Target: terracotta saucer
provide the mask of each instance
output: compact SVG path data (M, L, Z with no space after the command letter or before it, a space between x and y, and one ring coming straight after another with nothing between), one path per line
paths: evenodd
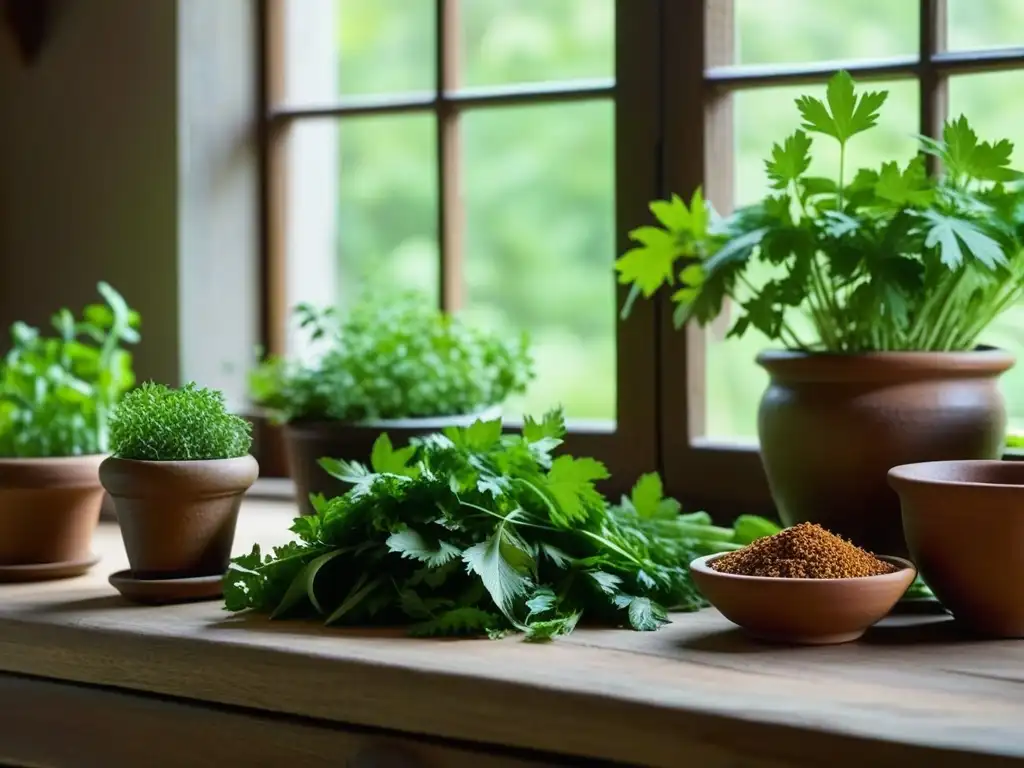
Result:
M99 562L101 558L94 554L84 559L52 563L10 565L0 565L0 583L16 583L46 581L70 578L79 576L83 574Z
M162 579L138 579L133 577L130 570L122 570L109 575L109 583L130 601L153 605L169 604L218 599L223 596L223 575L206 576L190 578Z

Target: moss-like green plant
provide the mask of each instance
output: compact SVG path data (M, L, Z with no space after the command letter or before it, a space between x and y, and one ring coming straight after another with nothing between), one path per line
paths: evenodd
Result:
M125 395L113 414L110 425L110 437L113 454L119 458L152 461L174 461L228 459L247 455L252 442L251 423L226 411L223 392L199 387L193 382L177 390L161 384L149 382Z

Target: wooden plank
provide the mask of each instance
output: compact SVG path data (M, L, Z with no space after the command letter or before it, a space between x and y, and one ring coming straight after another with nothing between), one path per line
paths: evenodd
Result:
M300 765L309 768L345 765L355 768L414 768L437 765L453 768L543 768L562 764L536 755L493 755L474 749L439 744L377 732L276 718L94 688L0 675L0 699L5 717L0 718L0 759L6 765L43 765L55 768L175 767L212 768L241 765L254 766Z
M156 608L126 606L104 582L105 572L125 566L116 529L106 525L96 541L106 560L97 573L71 582L4 587L0 616L0 670L103 685L338 722L651 766L676 766L684 754L688 763L703 766L736 765L755 758L780 764L816 766L827 751L834 766L920 764L934 766L1019 764L1024 757L1024 645L1012 641L972 642L959 638L944 617L907 617L884 622L862 644L796 650L749 643L715 612L673 616L674 623L656 633L587 629L545 646L517 640L413 640L396 631L329 630L309 624L230 616L213 603ZM248 501L240 521L239 550L255 539L271 546L287 539L288 506Z

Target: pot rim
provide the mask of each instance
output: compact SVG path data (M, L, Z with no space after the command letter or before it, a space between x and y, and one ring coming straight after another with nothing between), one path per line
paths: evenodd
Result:
M172 460L164 461L131 459L119 457L115 455L109 455L103 463L111 465L119 464L128 467L135 465L140 466L160 467L179 466L183 468L199 468L205 465L212 466L219 465L223 466L230 462L235 463L247 463L251 460L255 462L255 457L248 453L242 456L223 459Z
M351 421L333 419L297 419L285 422L284 426L288 429L296 431L324 431L342 428L366 430L403 429L428 430L441 429L452 426L470 425L477 420L494 420L503 416L503 406L499 404L469 413L437 416Z
M37 464L41 465L54 466L60 463L73 464L95 461L101 461L109 457L110 453L96 453L65 456L39 457L12 457L0 456L0 466L25 467Z
M93 490L100 488L99 468L108 455L104 454L87 454L78 456L48 457L0 457L0 490L45 490L68 489Z
M983 346L970 350L945 352L925 351L886 351L849 354L772 349L764 350L756 356L756 362L767 371L772 378L784 380L809 382L850 381L875 381L919 379L970 378L988 378L1000 375L1014 366L1016 358L1012 353L999 348Z
M99 466L99 478L103 486L111 496L140 498L164 495L168 493L179 493L189 498L241 493L247 490L257 479L259 472L258 462L250 453L240 457L225 459L170 461L156 461L127 459L111 456Z
M964 459L913 463L898 465L889 469L887 476L890 486L897 490L897 486L935 486L986 489L993 492L1002 489L1013 492L1024 490L1024 463L997 459ZM943 479L924 476L926 471L937 466L948 466L997 467L1002 468L1019 463L1021 464L1021 483L1002 483Z

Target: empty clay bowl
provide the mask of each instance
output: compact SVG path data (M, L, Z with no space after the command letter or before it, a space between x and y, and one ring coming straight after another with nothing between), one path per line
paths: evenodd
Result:
M910 553L922 576L936 596L963 626L983 635L1024 638L1024 462L978 460L933 462L903 465L889 470L889 483L900 496L903 525Z
M860 638L868 628L888 614L909 587L917 573L911 562L894 557L879 557L902 568L898 571L877 576L842 579L780 578L736 575L716 571L710 565L720 554L699 558L691 563L690 571L697 586L711 604L727 618L755 637L772 642L805 645L822 645L849 642Z

